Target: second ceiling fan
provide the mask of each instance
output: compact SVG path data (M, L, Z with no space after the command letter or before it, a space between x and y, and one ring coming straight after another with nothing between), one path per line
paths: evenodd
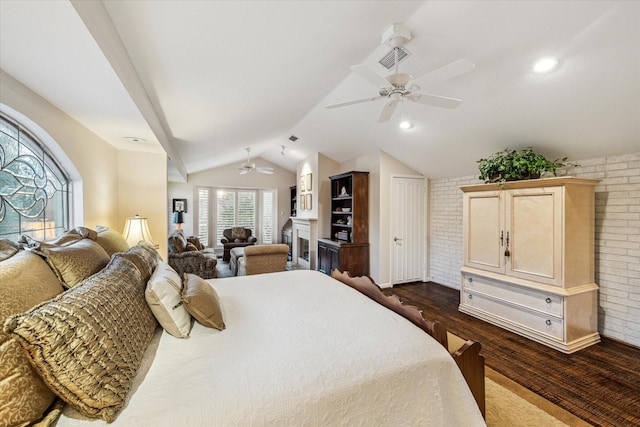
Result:
M398 104L406 99L412 102L450 109L455 108L460 105L462 101L458 99L416 92L422 88L432 86L475 69L475 65L466 59L460 59L415 79L409 74L398 72L398 54L400 50L411 38L409 30L401 24L393 24L383 35L383 43L389 44L393 49L395 58L394 63L396 72L384 78L366 65L356 65L351 67L352 71L370 82L380 89L377 96L353 100L326 106L326 108L338 108L363 103L387 99L379 118L377 122L386 122L390 120Z
M247 147L245 150L247 151L247 161L241 164L241 167L238 168L241 175L256 171L256 172L269 175L274 173L274 169L270 167L257 167L255 163L251 162L250 156L250 152L251 148Z

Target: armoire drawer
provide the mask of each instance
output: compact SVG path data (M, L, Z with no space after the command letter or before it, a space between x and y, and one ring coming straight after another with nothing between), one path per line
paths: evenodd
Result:
M508 321L560 340L564 340L564 324L562 320L551 316L546 316L541 313L532 312L486 296L468 291L464 291L462 295L463 299L462 303L504 319Z
M538 291L528 288L496 281L488 278L467 273L463 273L463 288L478 292L522 306L563 318L564 316L563 301L563 297L546 292Z

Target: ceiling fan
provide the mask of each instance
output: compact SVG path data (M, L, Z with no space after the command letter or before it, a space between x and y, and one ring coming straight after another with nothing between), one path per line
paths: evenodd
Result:
M415 79L409 74L398 72L398 51L412 38L409 30L401 24L394 24L382 35L382 42L390 45L394 51L394 57L395 73L384 78L366 65L356 65L351 67L352 71L373 84L379 88L378 95L371 97L344 102L326 106L326 108L337 108L384 99L388 99L377 122L386 122L390 120L398 104L406 100L422 104L451 109L460 105L463 100L430 94L416 92L422 88L432 86L472 70L476 65L465 59L460 59Z
M241 175L256 171L256 172L269 175L274 173L274 169L270 167L256 167L255 163L251 162L250 156L250 152L251 148L247 147L246 149L247 153L247 161L241 164L241 167L238 168Z

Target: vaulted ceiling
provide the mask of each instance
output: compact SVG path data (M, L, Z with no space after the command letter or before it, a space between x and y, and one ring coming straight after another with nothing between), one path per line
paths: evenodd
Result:
M439 178L477 173L476 160L503 149L531 146L550 158L582 159L640 151L640 2L634 1L212 1L28 1L0 0L0 68L120 149L167 152L176 171L182 175L246 160L245 147L252 147L252 157L261 157L293 172L300 160L317 151L337 161L346 161L373 150L383 150L428 177ZM403 23L413 35L405 48L412 54L399 65L400 72L420 76L461 58L474 62L475 70L426 88L426 92L464 100L457 109L445 109L405 101L386 124L377 121L386 99L329 110L325 105L378 95L376 87L351 71L350 65L365 64L382 76L391 72L377 63L391 48L380 41L383 33L392 23ZM560 66L550 74L533 74L531 67L539 57L558 56ZM402 115L415 125L407 131L398 127ZM131 142L127 137L145 139L144 143Z

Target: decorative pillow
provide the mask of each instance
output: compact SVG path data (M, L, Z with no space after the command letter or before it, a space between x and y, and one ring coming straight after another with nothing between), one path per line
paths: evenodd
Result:
M133 263L122 257L114 257L105 269L85 280L82 284L24 313L10 316L5 323L4 331L11 334L19 342L28 358L48 386L62 399L75 407L84 415L112 422L123 406L145 350L158 324L144 297L146 283Z
M97 234L95 240L107 253L110 256L117 252L123 252L130 248L124 237L120 233L114 230L107 227L101 226L96 226Z
M14 242L7 239L0 239L0 261L6 260L14 255L21 249L20 245Z
M187 338L189 334L191 326L191 316L184 306L181 297L182 285L179 274L170 266L163 261L159 261L158 266L152 275L147 285L145 294L146 300L159 323L170 334L179 338Z
M75 231L83 238L87 238L95 241L97 236L97 231L93 230L86 227L80 226L75 228Z
M48 388L27 359L22 349L16 340L0 332L0 403L0 426L29 425L41 419L55 399L55 394ZM9 315L22 312L41 302L52 298L63 291L59 281L44 260L36 254L21 250L12 257L0 262L0 326Z
M191 243L187 243L185 250L186 251L198 251L198 249L195 245Z
M32 249L43 249L53 247L62 246L66 246L74 243L84 238L74 229L68 231L61 236L53 240L43 241L38 240L30 236L26 235L22 235L20 240L27 248Z
M21 250L12 257L0 262L0 322L10 315L25 311L37 304L50 299L64 291L59 281L47 264L41 257L29 251Z
M192 236L191 237L187 237L187 242L193 245L198 250L202 250L205 248L204 247L201 243L198 237Z
M246 233L246 229L243 227L233 227L232 230L232 239L239 241L238 239L243 240L247 239Z
M137 245L130 248L125 252L113 254L114 256L127 258L136 266L142 275L145 282L148 281L161 259L158 253L152 245L140 241Z
M0 426L8 426L29 425L41 419L55 399L55 395L46 385L24 355L22 348L16 340L0 331L0 403Z
M109 256L100 245L89 239L83 239L67 246L60 246L44 248L41 247L37 252L45 257L47 262L57 276L61 283L66 288L71 288L90 276L101 270L109 261Z
M212 286L199 276L191 274L185 274L184 288L182 294L183 301L188 312L200 323L205 326L221 330L225 328L222 312L218 295Z

